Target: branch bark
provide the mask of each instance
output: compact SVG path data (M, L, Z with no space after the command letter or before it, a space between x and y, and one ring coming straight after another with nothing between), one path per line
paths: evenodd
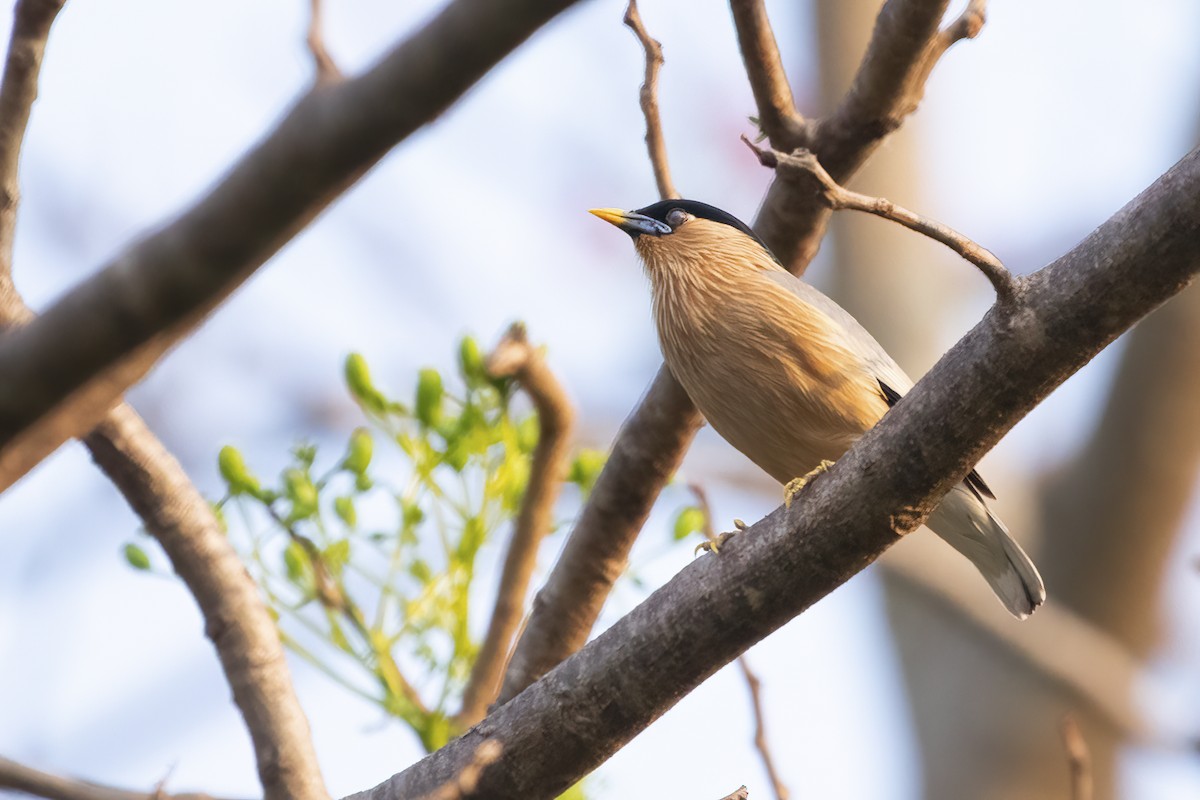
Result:
M938 501L1009 428L1125 329L1185 287L1200 270L1200 152L1195 150L1064 257L1020 282L1019 307L1009 312L995 307L893 409L823 476L809 484L788 510L780 508L726 546L720 556L697 559L623 619L469 733L386 782L353 797L381 800L419 795L457 773L483 739L498 738L506 751L482 780L475 797L553 797L604 760L711 674L866 566L904 534L916 528Z
M534 402L539 423L539 438L533 454L529 480L506 556L492 617L463 695L462 707L455 720L463 728L473 725L485 716L489 706L497 697L514 637L520 624L540 544L551 528L554 508L565 475L574 415L565 391L547 365L541 352L529 344L523 325L513 325L487 359L487 370L495 377L513 377Z
M659 194L662 199L676 198L680 197L674 186L669 167L657 97L658 72L664 63L661 43L649 35L641 19L635 0L630 0L623 21L636 35L645 52L645 78L639 93L639 101L646 123L645 139Z
M54 800L215 800L208 795L197 793L167 794L160 785L150 792L125 790L52 774L0 757L0 789L7 789Z
M315 72L315 81L318 86L325 85L336 82L342 79L342 73L326 47L324 36L322 0L310 0L310 18L306 36L305 43L313 59Z
M763 0L731 0L730 5L746 72L758 111L759 128L776 150L789 151L805 145L809 132L806 122L797 110Z
M545 586L536 597L526 629L517 646L499 698L504 703L584 644L616 579L623 573L631 548L661 490L678 467L704 419L665 365L618 433L608 461ZM753 228L792 271L800 274L814 255L829 214L813 192L800 192L786 180L774 180ZM888 132L851 125L838 140L841 169L834 178L844 182ZM884 11L894 18L921 20L935 12L928 0L890 0ZM877 25L875 39L899 35L915 25ZM923 46L931 47L940 11ZM894 50L884 43L872 43L872 49ZM820 156L822 145L815 140L811 146Z
M0 340L0 491L8 486L68 438L90 431L157 359L397 143L444 111L500 60L575 0L520 0L498 5L456 0L362 76L313 91L299 101L273 131L243 157L208 195L173 221L127 249L88 280L75 287L36 320Z

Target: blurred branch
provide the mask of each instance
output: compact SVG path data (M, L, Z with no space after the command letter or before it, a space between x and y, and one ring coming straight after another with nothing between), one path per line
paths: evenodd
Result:
M482 778L477 793L487 797L553 796L596 767L714 672L851 577L921 522L937 502L1014 424L1125 329L1187 285L1200 269L1200 149L1191 153L1062 258L1025 279L1018 311L1007 314L994 307L913 389L898 406L855 443L822 480L810 483L788 509L778 508L718 556L694 560L644 602L577 653L460 738L357 798L383 800L422 795L468 764L481 739L500 738L506 750Z
M1094 790L1089 749L1078 724L1072 715L1063 716L1060 728L1060 732L1069 767L1071 792L1070 796L1071 800L1093 800Z
M646 123L645 139L659 194L662 199L680 198L671 177L657 99L658 71L664 63L661 44L649 35L643 24L638 11L636 0L629 0L623 23L633 31L645 50L645 77L639 93L639 101Z
M986 22L986 10L987 0L969 0L968 5L954 22L942 29L926 51L919 83L924 84L933 68L949 48L960 41L977 37Z
M755 724L754 744L759 753L775 794L776 800L788 800L790 793L775 765L765 731L765 717L761 697L761 681L750 667L744 655L737 659L749 691Z
M7 789L53 800L214 800L210 795L199 793L188 793L170 794L165 792L161 784L150 792L125 790L47 773L0 756L0 789Z
M746 786L742 785L738 789L722 798L720 800L748 800L749 796L749 792Z
M615 581L624 571L630 551L662 488L680 464L689 445L704 421L673 375L663 365L640 402L618 432L608 460L545 586L537 594L524 634L520 638L501 691L500 702L507 701L584 644ZM788 182L775 179L753 227L773 251L799 275L815 253L829 213L813 192L800 192ZM847 179L888 133L880 129L873 134L837 138L840 169L834 175L839 181ZM923 18L937 10L917 0L890 0L884 13ZM905 31L892 24L876 28L875 39L901 35ZM942 11L938 11L928 38L934 37ZM819 157L829 144L811 143Z
M167 553L174 567L196 599L206 622L206 633L213 642L255 746L259 775L267 798L326 798L306 720L295 695L275 628L257 592L207 504L178 464L129 406L121 404L84 440L95 458ZM59 4L26 0L17 4L13 42L0 91L0 169L6 170L5 184L15 187L18 154L29 114L28 105L36 95L37 70L50 23ZM23 324L34 316L10 282L11 224L17 195L14 188L3 229L7 238L0 250L0 326Z
M12 32L0 86L0 308L7 309L0 327L27 320L32 316L17 297L12 275L12 260L16 218L20 195L18 175L21 150L32 106L37 96L37 82L50 29L65 0L20 0L15 4Z
M336 82L342 79L342 74L326 47L324 39L322 0L310 0L310 19L306 37L306 45L313 58L316 76L315 80L317 85L321 86Z
M757 107L759 128L775 149L789 151L805 145L809 133L806 122L796 109L793 96L763 0L731 0L730 5L745 69Z
M941 223L914 213L883 198L872 197L847 190L836 183L811 151L801 149L789 154L761 148L743 135L742 140L758 158L762 165L773 169L787 179L796 180L809 176L819 184L822 196L832 210L854 210L866 212L894 222L943 244L980 270L994 286L1000 306L1014 306L1017 293L1017 284L1013 276L994 254L958 232Z
M494 377L513 377L530 397L537 411L540 435L533 453L530 475L506 556L491 620L468 681L456 722L465 729L485 716L489 704L497 698L514 637L520 624L540 545L552 525L554 508L565 474L573 424L573 410L564 390L547 365L540 350L530 345L523 325L513 324L487 359L487 371Z
M129 387L142 378L164 352L192 329L250 275L401 140L442 113L505 56L575 0L522 0L481 6L471 0L454 0L426 25L397 46L367 73L302 97L273 131L251 149L206 196L171 222L133 244L61 298L40 317L0 339L0 489L6 488L69 437L82 435L96 425Z

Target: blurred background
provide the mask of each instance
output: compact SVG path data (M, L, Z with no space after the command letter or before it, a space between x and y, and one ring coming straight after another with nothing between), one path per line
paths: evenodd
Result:
M1042 568L1052 601L1027 624L1012 623L968 565L927 535L916 536L748 654L762 681L770 743L792 795L840 798L1067 797L1068 781L1057 725L1064 711L1075 712L1093 752L1099 797L1200 797L1200 506L1196 505L1200 418L1200 294L1194 286L1111 347L1024 420L981 465L1002 515ZM360 418L339 379L346 352L364 352L379 384L406 394L423 364L452 370L458 336L472 332L488 346L513 318L524 319L579 408L580 444L605 448L660 364L643 277L627 240L585 213L591 206L637 207L657 199L641 136L642 49L621 22L624 0L590 0L548 25L438 121L410 138L277 256L131 394L131 400L207 495L222 495L215 454L232 442L263 472L279 469L296 440L340 443ZM1183 0L1125 4L1065 0L1053 4L993 3L980 38L956 46L936 68L920 109L851 185L942 220L994 251L1016 272L1034 271L1063 253L1193 147L1200 131L1200 5ZM251 748L191 598L174 578L132 571L119 553L140 523L78 444L68 445L0 498L0 754L49 770L147 790L170 771L169 788L250 797L258 791ZM69 3L53 29L24 154L15 279L32 307L43 308L129 241L182 210L278 118L311 81L303 0L176 2ZM738 141L754 111L726 4L643 0L642 18L666 50L659 97L675 181L681 192L751 220L771 178ZM946 250L885 222L841 215L808 277L849 308L912 375L920 375L979 318L992 300L988 283ZM752 744L753 717L737 667L720 672L604 766L587 785L590 796L719 797L745 782L757 799L771 792ZM297 660L292 666L334 796L372 786L421 755L408 730ZM840 98L864 49L879 2L767 3L801 111L817 117ZM325 41L344 72L358 72L441 3L342 0L326 3ZM717 525L757 519L779 503L779 488L706 429L684 464L684 477L708 488ZM601 624L615 620L688 562L694 542L672 544L670 516L690 498L669 488L632 558L636 576L613 595Z

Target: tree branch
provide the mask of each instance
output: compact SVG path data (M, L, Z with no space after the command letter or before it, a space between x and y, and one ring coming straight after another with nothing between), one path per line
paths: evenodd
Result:
M0 490L4 489L67 439L89 431L155 361L291 238L401 140L442 113L495 64L575 0L518 0L503 4L480 4L467 0L454 0L422 29L396 47L364 75L304 96L266 138L250 150L207 196L170 223L125 250L93 276L70 291L40 317L0 340Z
M788 510L781 507L726 546L720 556L697 559L615 625L467 734L382 784L354 797L381 800L419 795L459 771L483 738L498 738L506 750L483 778L475 796L551 798L599 764L715 671L862 569L904 534L915 529L944 494L1026 413L1128 327L1186 286L1200 270L1200 152L1195 150L1069 253L1021 282L1020 308L1010 313L994 307L897 405L823 476L809 484Z
M488 738L479 744L470 762L455 776L427 795L421 800L459 800L472 794L475 790L484 771L498 760L503 748L499 741Z
M498 695L513 640L520 624L540 545L552 525L554 507L565 475L574 415L565 391L548 367L541 352L529 344L523 324L513 324L487 359L487 370L494 377L513 377L534 402L539 423L539 438L533 454L529 480L506 556L492 617L466 688L456 722L464 728L479 722Z
M749 796L749 792L746 786L742 785L738 789L722 798L720 800L748 800Z
M894 222L943 244L980 270L993 285L1000 306L1012 306L1016 300L1017 285L1013 276L994 254L958 232L941 223L914 213L883 198L872 197L848 190L836 183L811 151L801 149L789 154L760 148L743 134L742 140L755 154L762 165L774 169L786 179L799 180L809 177L819 183L821 195L833 211L846 209L866 212Z
M26 321L31 316L17 298L12 276L12 260L16 217L20 194L18 176L20 154L32 106L37 96L38 77L51 25L66 0L20 0L15 5L12 32L0 87L0 308L20 307L21 311L14 314L15 320L4 320L1 328L15 321Z
M1073 716L1068 714L1061 720L1060 733L1067 758L1070 778L1070 800L1092 800L1094 793L1090 752L1079 726Z
M757 107L759 128L775 149L789 151L805 145L809 133L806 122L797 110L763 0L731 0L730 5L745 69Z
M310 20L306 35L306 45L313 59L315 70L315 82L317 86L323 86L340 81L343 77L340 70L327 49L324 41L322 0L310 0Z
M7 789L54 800L214 800L209 795L198 793L167 794L161 785L150 792L123 790L86 781L74 779L47 773L0 756L0 789Z
M584 644L616 579L624 572L630 550L663 486L677 469L703 419L678 382L663 365L640 402L619 431L608 460L545 586L537 594L524 634L519 641L501 691L500 703L508 700ZM799 275L815 253L829 213L814 192L799 191L787 181L775 179L754 225L755 231ZM865 135L840 139L840 152L860 155L846 160L844 173L837 174L838 180L846 180L888 132L880 130L874 137ZM918 17L931 12L921 0L890 0L888 5L898 17ZM906 26L885 25L876 29L875 38L897 36ZM811 146L820 155L822 146L815 139Z
M736 659L746 681L750 696L755 725L754 743L773 788L776 800L788 800L790 793L775 765L770 749L765 730L765 717L761 699L761 681L751 669L744 655Z
M662 199L679 198L671 177L657 99L658 71L664 63L661 43L650 36L643 25L635 0L630 0L623 21L635 34L642 45L645 53L645 77L639 93L639 101L646 123L645 139L659 194Z

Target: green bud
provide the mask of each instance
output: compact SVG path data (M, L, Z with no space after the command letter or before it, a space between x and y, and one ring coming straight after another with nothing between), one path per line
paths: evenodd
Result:
M248 470L240 451L230 445L226 445L219 450L218 461L218 466L220 474L227 484L229 493L235 496L245 494L259 496L262 492L260 481Z
M297 541L291 541L285 549L283 555L287 578L295 585L304 586L307 582L307 578L311 568L308 556L303 547Z
M321 560L333 574L340 575L350 558L351 550L351 543L349 539L341 539L326 547L322 553Z
M145 551L138 545L132 542L124 545L123 552L125 559L130 566L138 570L147 571L151 569L151 563L149 558Z
M337 515L349 528L355 528L357 520L356 510L353 499L348 496L338 496L334 502L334 510Z
M373 439L367 429L360 427L354 430L349 440L347 453L342 463L343 468L357 475L363 475L369 466L373 455Z
M401 501L403 526L407 528L415 527L421 523L425 518L425 513L418 504L406 501Z
M369 490L374 486L373 482L369 476L365 474L360 474L356 477L355 486L356 490L360 492L365 492Z
M437 370L430 368L420 370L416 394L415 414L418 420L426 427L434 427L440 420L442 411L443 385L441 377Z
M292 502L291 520L302 519L312 516L317 511L318 503L318 491L307 474L299 469L289 468L283 473L286 497Z
M703 510L694 506L689 506L681 510L675 521L673 535L674 540L679 541L694 533L704 531L706 520Z
M524 419L518 424L517 431L518 444L521 451L527 453L532 452L536 446L540 436L540 424L536 415L530 415Z
M459 367L464 379L468 386L473 387L487 381L487 376L484 359L479 345L476 339L470 336L464 336L460 343L459 350Z
M377 413L382 413L386 410L388 403L380 391L374 387L365 358L361 354L351 353L345 360L344 373L347 386L351 394L366 410Z

